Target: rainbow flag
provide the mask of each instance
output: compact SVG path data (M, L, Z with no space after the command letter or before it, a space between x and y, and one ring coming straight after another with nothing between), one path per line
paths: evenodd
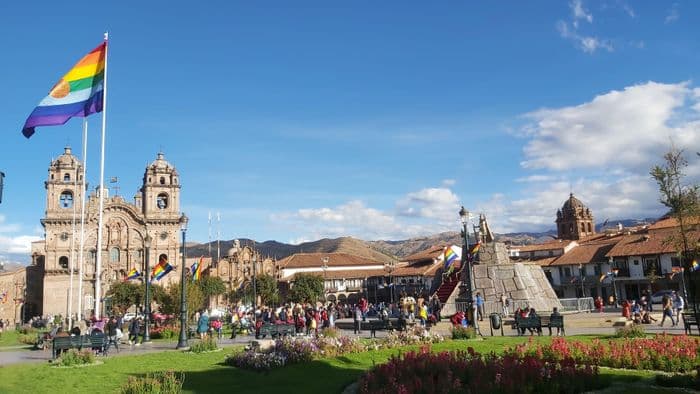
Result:
M193 281L199 280L201 277L201 273L203 261L203 256L201 256L199 261L194 263L191 268L192 277Z
M457 247L453 246L451 246L445 250L444 255L444 269L448 269L452 264L453 262L459 258L459 255L455 249Z
M79 61L61 78L28 117L21 132L27 139L33 135L37 126L64 125L71 117L85 117L91 114L101 112L103 107L104 72L107 47L107 42L105 41L87 54Z
M173 270L173 267L169 264L165 258L161 257L159 262L154 268L152 272L152 279L159 280L161 279L171 271Z
M127 274L125 278L125 281L135 279L141 276L141 275L137 270L136 268L132 268Z
M479 250L481 245L481 240L471 247L470 253L472 256L476 254Z

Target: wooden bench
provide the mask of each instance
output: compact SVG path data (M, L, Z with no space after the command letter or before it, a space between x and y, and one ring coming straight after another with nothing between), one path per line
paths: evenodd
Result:
M73 349L81 350L84 348L91 347L92 344L90 338L87 336L62 336L53 338L52 343L52 358L55 359L59 356L61 352L66 350Z
M683 321L684 329L686 334L691 335L692 333L692 326L694 326L698 327L699 334L700 332L700 326L697 321L693 312L692 311L690 312L682 312L681 314Z
M541 319L541 327L547 327L549 331L549 335L552 336L552 328L559 328L562 334L565 335L564 322L564 315L559 315L557 316L543 316L539 319Z
M369 326L371 337L375 337L376 339L376 331L384 330L391 331L394 329L390 320L386 319L387 320L371 320Z
M187 330L188 339L189 338L193 338L197 336L197 325L188 325Z
M539 336L542 332L541 317L536 315L532 316L525 317L517 316L515 320L516 320L516 326L518 330L518 335L524 335L524 330L527 329L531 330L533 329L537 330Z

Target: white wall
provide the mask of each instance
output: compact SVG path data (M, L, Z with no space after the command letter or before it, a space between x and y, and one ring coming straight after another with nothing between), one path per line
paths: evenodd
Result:
M627 260L630 272L630 277L635 277L640 278L644 277L643 264L643 260L641 256L629 256ZM637 264L634 262L637 261Z

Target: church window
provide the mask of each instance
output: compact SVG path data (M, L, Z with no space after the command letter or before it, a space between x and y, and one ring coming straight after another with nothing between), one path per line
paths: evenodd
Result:
M96 251L97 250L93 249L89 251L89 260L92 262L96 261Z
M51 174L51 180L52 180L56 179L54 178L54 174Z
M68 269L68 266L69 262L68 257L64 256L61 256L59 259L59 266L64 269Z
M61 209L62 208L71 208L73 205L73 196L72 192L68 191L63 191L65 192L62 192L59 199Z
M110 261L113 262L118 262L120 259L120 249L115 247L110 250Z
M160 177L160 183L161 185L165 185L165 177Z
M177 182L177 178L175 178L177 177L173 178L173 184L175 184L176 186Z
M592 232L592 228L591 223L587 223L587 229L589 233Z
M157 207L160 209L166 209L168 206L168 198L167 194L159 194L157 197Z
M64 182L69 182L70 180L70 175L69 173L65 173L63 179Z

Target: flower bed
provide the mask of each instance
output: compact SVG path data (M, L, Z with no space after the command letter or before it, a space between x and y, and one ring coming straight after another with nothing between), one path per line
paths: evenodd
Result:
M600 388L597 377L598 371L596 366L577 364L571 357L552 362L545 361L533 355L512 353L501 357L494 354L482 355L470 348L466 351L431 353L429 347L425 346L418 352L411 352L393 357L385 364L377 366L366 373L359 381L359 393L409 393L420 392L443 393L461 392L508 393L575 393Z
M411 330L406 332L392 332L385 338L372 341L366 344L356 338L342 336L337 338L333 337L302 338L286 337L276 340L274 348L268 353L260 353L254 349L250 349L227 356L225 363L232 366L260 371L295 363L307 362L319 357L336 357L344 354L419 344L428 344L441 342L445 339L437 334L432 334L424 330Z
M506 350L506 354L536 356L545 360L554 361L572 357L578 363L620 368L643 370L658 370L668 372L685 372L693 370L700 360L700 340L686 336L674 336L663 334L647 339L632 339L601 341L596 339L589 344L576 341L568 341L563 338L554 338L550 344L536 344L532 340L522 345Z

